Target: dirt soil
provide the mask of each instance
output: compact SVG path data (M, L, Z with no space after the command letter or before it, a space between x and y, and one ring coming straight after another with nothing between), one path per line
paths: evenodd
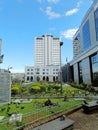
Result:
M85 114L82 109L79 110L73 113L68 116L69 118L75 121L74 128L74 130L98 130L98 111L96 112L94 112L90 114Z

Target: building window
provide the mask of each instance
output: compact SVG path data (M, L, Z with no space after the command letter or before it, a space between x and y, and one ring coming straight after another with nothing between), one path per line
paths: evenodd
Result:
M82 62L81 60L78 64L79 74L79 83L83 83L83 76L82 72L83 68Z
M91 46L90 35L89 22L89 20L87 20L83 27L83 31L82 29L83 35L83 40L84 46L84 50L86 50Z
M94 87L96 84L98 87L98 53L97 53L91 57L92 69L92 77L93 75L92 79L93 78L92 82L94 83Z
M96 35L96 39L98 42L98 8L97 8L94 13L95 21L95 25Z

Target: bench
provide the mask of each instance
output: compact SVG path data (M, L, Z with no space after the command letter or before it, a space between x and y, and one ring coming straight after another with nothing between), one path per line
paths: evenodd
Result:
M84 112L88 114L93 112L97 110L98 110L98 101L94 101L87 103L88 102L84 102L82 105L82 109L83 107Z
M61 117L46 123L32 129L33 130L73 130L74 128L74 123L76 123L72 120L64 116L61 116Z

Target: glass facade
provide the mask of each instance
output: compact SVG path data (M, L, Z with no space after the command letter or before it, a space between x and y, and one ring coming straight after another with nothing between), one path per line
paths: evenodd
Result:
M97 8L94 13L95 21L95 25L96 35L96 39L98 42L98 8Z
M86 50L91 46L90 35L89 22L89 20L87 20L83 27L82 34L83 32L83 40L84 46L84 50Z
M91 57L92 69L93 81L94 85L97 85L98 87L98 53L97 53Z

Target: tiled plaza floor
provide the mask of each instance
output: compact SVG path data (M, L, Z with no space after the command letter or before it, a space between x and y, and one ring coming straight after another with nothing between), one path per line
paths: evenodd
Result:
M75 121L74 130L98 130L98 111L94 113L90 114L86 114L81 110L83 109L81 109L77 111L68 116L69 118Z

